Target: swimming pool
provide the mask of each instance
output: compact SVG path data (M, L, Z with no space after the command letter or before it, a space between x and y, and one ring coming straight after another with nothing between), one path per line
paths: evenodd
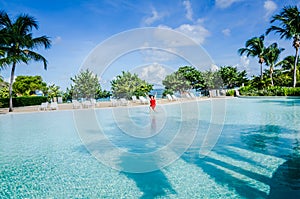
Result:
M159 113L150 114L146 106L130 108L97 109L94 114L99 126L114 147L124 149L124 151L143 154L153 152L167 145L179 131L185 133L173 144L181 155L173 160L154 171L144 173L124 172L132 168L132 159L110 150L106 150L107 144L100 142L86 144L98 132L90 132L90 136L87 140L82 133L78 133L80 126L73 111L59 111L0 115L0 198L284 198L300 198L300 100L296 99L268 98L266 99L215 99L215 103L225 103L225 112L223 124L213 123L220 128L221 133L211 151L204 157L199 157L199 152L206 134L212 123L212 101L202 101L198 103L174 104L159 106ZM93 150L110 162L101 162L97 157L92 155ZM158 161L148 161L144 160L138 163L147 162L139 167L145 167ZM127 115L135 125L129 125ZM188 141L188 145L181 146L185 141L185 137ZM194 136L190 127L197 130ZM197 127L194 120L197 112ZM199 110L189 114L195 108Z

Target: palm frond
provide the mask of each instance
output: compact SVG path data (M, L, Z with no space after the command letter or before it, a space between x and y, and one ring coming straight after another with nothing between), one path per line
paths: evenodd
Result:
M15 31L22 35L28 34L27 33L32 31L33 28L38 29L39 27L37 22L35 18L25 14L21 14L17 19L14 24Z
M3 10L1 11L0 12L0 28L7 27L11 27L12 25L11 21L7 13Z
M283 9L280 13L273 16L271 21L269 22L273 23L277 21L279 24L279 26L272 25L271 27L267 29L266 34L268 34L272 31L279 34L281 36L281 40L283 38L290 39L300 34L300 13L297 7L298 6L291 7L293 6L287 6L283 8Z
M51 47L51 39L50 41L49 37L45 36L41 36L41 37L34 38L32 39L32 43L33 47L37 47L44 46L45 49L47 49Z
M41 55L35 52L28 50L24 50L23 53L25 54L28 59L28 60L41 61L43 62L44 68L46 71L47 69L47 60Z

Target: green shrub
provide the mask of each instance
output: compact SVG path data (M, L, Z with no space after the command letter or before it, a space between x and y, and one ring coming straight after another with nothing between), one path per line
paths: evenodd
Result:
M15 107L26 106L39 105L43 102L45 102L47 101L47 97L43 96L21 96L23 97L19 97L13 98L13 106ZM0 98L0 104L3 104L0 107L8 107L9 105L9 98Z
M227 96L234 96L235 90L233 89L229 90L227 90L226 95Z
M296 88L290 87L285 87L286 96L300 96L300 87L294 87Z
M9 105L9 98L0 98L0 108L8 107Z
M240 95L247 96L257 96L259 95L258 90L250 85L242 87L239 89L239 91Z
M239 91L241 95L248 96L300 96L300 87L292 88L294 87L284 87L276 86L265 88L267 89L258 90L253 87L249 86L241 87Z

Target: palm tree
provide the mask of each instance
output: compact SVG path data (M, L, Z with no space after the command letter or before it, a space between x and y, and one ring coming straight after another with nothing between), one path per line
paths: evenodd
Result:
M288 73L291 77L294 71L295 71L294 69L295 57L293 56L288 56L286 57L281 61L276 64L276 65L280 65L282 68L284 73ZM296 64L298 68L300 65L299 55L297 59L297 64Z
M270 73L271 85L274 86L273 77L273 75L272 77L274 67L279 58L280 53L285 49L281 48L278 48L278 44L277 43L273 43L273 44L266 48L265 53L264 60L265 58L266 65L270 67L269 72L270 70Z
M296 51L295 56L294 68L293 79L293 87L297 86L296 85L297 63L298 56L298 52L300 45L300 13L297 7L298 6L291 7L293 6L287 6L283 8L283 9L280 13L272 17L271 23L278 21L280 22L280 26L274 26L274 25L267 29L266 34L268 34L272 31L274 31L280 35L280 38L291 39L293 38L293 47L294 47Z
M28 64L29 61L42 61L45 69L47 69L47 61L44 57L33 50L41 46L44 46L45 50L51 46L51 42L48 37L44 36L34 38L32 34L32 29L38 29L38 24L34 17L24 14L18 16L15 21L11 20L6 12L0 10L0 49L5 52L5 56L0 59L0 66L12 66L10 79L9 92L10 99L9 104L9 112L13 112L12 95L12 86L16 67L17 63L23 63Z
M253 57L257 57L259 58L260 70L260 76L262 80L263 78L263 73L262 64L265 62L264 57L265 50L264 43L264 35L259 36L261 37L254 37L246 41L245 48L240 48L237 52L241 55L243 55L245 52L247 57L251 56Z

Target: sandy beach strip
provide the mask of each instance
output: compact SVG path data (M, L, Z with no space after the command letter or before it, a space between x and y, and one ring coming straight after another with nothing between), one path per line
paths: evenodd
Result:
M4 114L21 113L40 112L44 112L46 111L44 110L40 110L40 105L36 105L34 106L14 107L13 112L8 112L8 108L0 108L0 114ZM130 103L126 106L120 106L122 105L116 106L112 106L112 102L108 101L104 101L102 102L97 102L96 106L91 108L97 108L95 109L102 108L108 108L125 107L144 106L149 106L149 104L143 104L139 102L128 101ZM167 99L157 99L157 105L165 104L178 103L187 102L209 100L214 99L216 98L200 97L202 98L196 97L198 98L191 99L185 98L181 98L180 100L174 101L176 100L170 101ZM75 110L72 103L61 103L63 104L58 104L58 110L49 110L51 109L45 110L47 111L51 111L70 110ZM223 98L233 98L231 97L220 97ZM81 108L84 109L88 109L86 108Z

